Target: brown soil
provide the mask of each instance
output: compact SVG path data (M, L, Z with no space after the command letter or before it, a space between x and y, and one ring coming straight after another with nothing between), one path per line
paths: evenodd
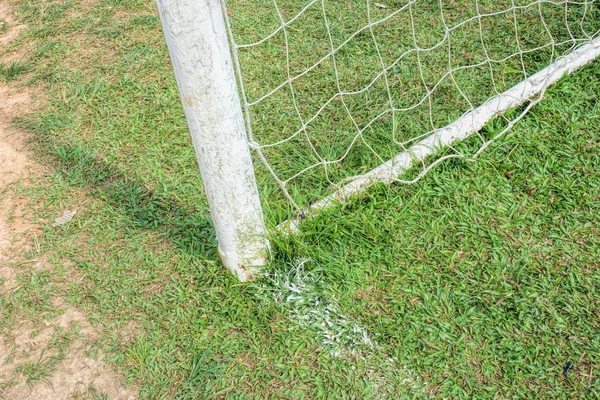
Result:
M54 298L51 305L57 308L57 317L48 321L37 322L18 316L8 329L0 333L0 399L22 400L97 398L120 399L133 399L138 397L135 388L124 386L122 378L105 364L103 352L96 350L94 344L98 337L97 333L81 310L64 303L61 298ZM27 133L13 126L14 117L26 115L32 110L32 97L23 87L13 87L0 83L0 297L9 296L20 287L17 278L17 265L25 259L21 255L38 247L37 239L41 234L41 227L33 222L31 201L16 194L13 188L19 185L30 185L33 178L43 175L44 168L32 160L32 153L28 150ZM10 16L8 4L0 4L0 24L6 20L9 29L0 35L0 49L18 35L23 28ZM57 360L45 368L47 375L40 379L30 379L28 383L23 369L25 365L43 364L51 360ZM70 335L66 346L59 351L55 343L60 332ZM36 270L51 269L42 257L30 267Z
M17 24L10 12L10 6L4 3L0 3L0 24L6 23L8 28L4 33L0 33L0 47L4 47L11 41L18 36L25 26L21 24Z
M47 322L41 328L24 321L23 326L11 331L12 339L2 338L0 343L0 376L10 377L6 380L13 382L0 396L9 399L28 399L33 400L90 398L92 394L103 395L109 399L137 399L136 391L122 385L122 379L106 365L101 351L94 352L94 344L97 334L86 318L85 314L73 307L62 305L64 312L61 316ZM59 361L55 366L47 367L49 375L41 380L28 383L23 373L16 373L16 367L28 364L44 364L51 361L55 356ZM50 344L56 339L57 331L75 335L75 339L68 343L68 348L64 355L60 355L60 351Z
M11 127L13 119L17 116L28 112L31 108L31 100L28 93L17 92L13 89L0 85L0 276L5 280L4 289L12 289L15 285L15 273L9 264L11 249L19 247L23 250L27 250L30 235L37 235L38 228L30 222L26 215L28 201L10 193L11 187L31 175L40 172L41 168L30 161L24 140L24 133Z

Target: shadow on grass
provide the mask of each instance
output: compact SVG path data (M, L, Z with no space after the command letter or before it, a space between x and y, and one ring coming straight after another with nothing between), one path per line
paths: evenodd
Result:
M120 211L131 227L155 230L165 235L177 246L189 254L212 260L218 259L216 236L207 210L202 207L190 207L173 199L158 195L146 186L128 176L83 145L76 142L66 143L41 132L38 127L29 125L28 128L42 134L33 139L38 146L38 150L58 164L57 168L69 184L88 190L91 195L106 202Z

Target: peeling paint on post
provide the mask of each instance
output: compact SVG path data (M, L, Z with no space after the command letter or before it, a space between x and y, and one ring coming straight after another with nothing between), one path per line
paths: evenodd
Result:
M219 244L219 252L224 265L243 281L249 280L257 272L256 267L267 263L267 253L269 246L251 158L224 20L223 9L220 0L157 0L159 12L199 165Z

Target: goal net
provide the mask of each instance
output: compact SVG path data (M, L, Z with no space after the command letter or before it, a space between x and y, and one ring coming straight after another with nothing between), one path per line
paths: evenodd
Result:
M438 163L452 157L473 158L506 131L543 97L545 89L564 75L594 59L599 54L600 5L599 1L494 0L227 0L225 15L246 120L249 145L254 155L257 178L264 202L270 205L288 203L300 217L307 210L325 207L335 199L340 201L376 182L414 182Z

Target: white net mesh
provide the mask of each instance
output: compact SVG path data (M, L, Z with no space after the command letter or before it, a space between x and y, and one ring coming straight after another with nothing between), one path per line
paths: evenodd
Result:
M298 210L339 190L343 185L404 152L414 158L415 143L438 146L441 141L423 142L457 120L473 125L474 133L469 140L452 145L453 140L443 143L449 146L432 157L425 151L408 174L396 180L409 183L423 176L432 166L449 157L474 157L522 116L543 94L543 88L526 102L490 103L494 114L508 112L482 129L471 119L463 118L470 112L552 64L558 58L595 39L600 29L600 8L598 1L488 0L311 0L228 0L226 10L247 120L250 145L261 162L257 163L258 182L271 205L276 199L285 200Z

